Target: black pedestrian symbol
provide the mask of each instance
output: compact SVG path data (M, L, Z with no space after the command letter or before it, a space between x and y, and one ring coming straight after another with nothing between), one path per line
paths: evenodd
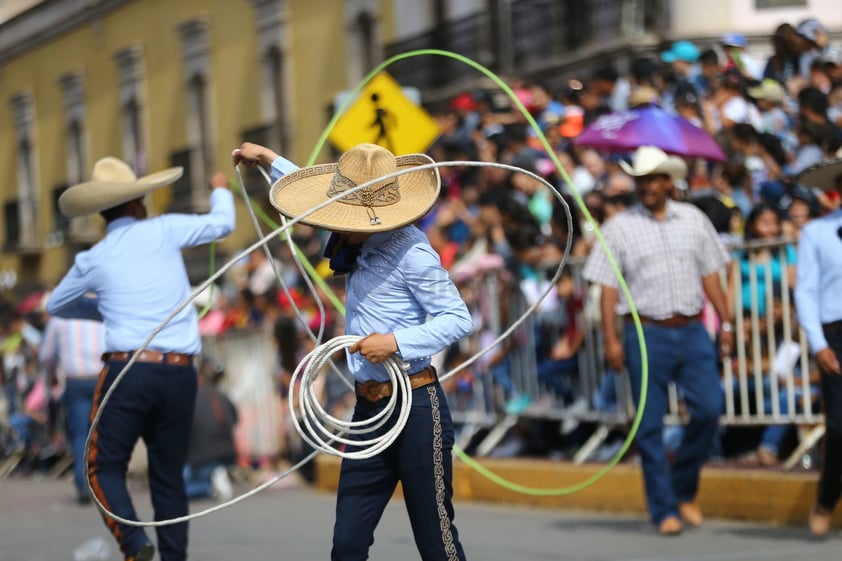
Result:
M394 116L380 105L380 96L376 93L372 93L370 98L374 105L375 116L370 128L375 128L377 135L374 144L381 145L394 153L390 132L394 130L396 123Z

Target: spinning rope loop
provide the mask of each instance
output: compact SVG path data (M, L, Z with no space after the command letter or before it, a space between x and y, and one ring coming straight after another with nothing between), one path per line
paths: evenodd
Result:
M190 521L221 510L246 499L273 485L311 460L320 452L351 458L362 458L377 454L391 444L405 425L411 403L411 389L403 364L395 358L384 363L394 390L385 410L375 418L361 423L342 421L329 415L319 403L312 386L333 353L354 344L358 338L343 336L317 346L296 369L294 379L301 378L299 392L299 420L291 407L292 419L301 436L316 449L301 461L270 480L231 500L183 517L152 522L129 520L110 512L95 494L88 476L86 483L95 503L102 513L120 523L140 527L157 527ZM630 446L641 421L648 387L648 361L640 318L621 272L595 221L535 121L509 87L494 73L467 57L446 51L426 49L396 55L379 65L362 80L324 130L307 164L313 164L335 124L364 86L376 75L394 62L416 56L433 55L456 59L478 70L494 81L510 98L532 127L559 172L571 188L575 200L586 219L593 225L595 234L617 276L620 288L629 304L641 349L642 379L640 398L632 426L621 448L610 462L592 476L575 485L558 489L538 489L511 482L490 471L454 446L456 455L485 477L506 488L524 494L539 496L554 496L570 494L592 485L614 467ZM520 168L497 163L464 161L460 162L437 162L399 171L362 184L325 201L289 221L282 215L280 227L264 214L262 219L275 228L221 267L199 286L152 332L119 373L97 407L85 446L85 472L88 473L88 458L94 434L104 408L118 384L137 360L137 356L172 319L244 256L261 247L267 252L274 271L288 297L289 293L266 244L277 236L283 235L299 221L342 198L387 179L426 169L463 166L492 167L523 173L544 184L563 205L568 225L573 225L569 206L557 189L541 177ZM439 378L444 380L472 364L520 326L545 298L561 275L570 253L572 238L568 236L564 256L547 288L532 306L494 341L481 351ZM323 289L334 305L344 316L344 307L306 260L300 259L300 253L289 235L285 235L298 265ZM364 435L382 428L396 409L399 417L393 427L377 437L361 440L345 439L345 435ZM245 192L239 170L237 174L250 216L258 234L262 233L255 214L255 206ZM315 342L320 342L324 325L324 313L318 335L308 331ZM350 444L360 448L349 452L338 449L337 444ZM320 311L324 309L310 280L307 286L316 296ZM306 322L290 297L297 318L307 327Z

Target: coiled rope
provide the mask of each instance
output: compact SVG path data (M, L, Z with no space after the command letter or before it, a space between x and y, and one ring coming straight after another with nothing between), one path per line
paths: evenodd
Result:
M392 354L383 363L393 389L391 396L382 411L368 419L360 421L346 421L333 417L322 407L313 385L334 352L351 346L363 338L344 334L318 346L305 356L292 375L290 386L295 387L300 376L298 407L299 414L292 413L291 417L296 428L302 438L316 450L349 459L363 459L372 457L389 447L400 434L407 422L412 402L412 390L407 372L408 365ZM378 433L383 426L387 424L397 409L398 415L394 424L384 432L367 439L349 439L342 435L362 436ZM337 448L336 444L354 446L352 450Z

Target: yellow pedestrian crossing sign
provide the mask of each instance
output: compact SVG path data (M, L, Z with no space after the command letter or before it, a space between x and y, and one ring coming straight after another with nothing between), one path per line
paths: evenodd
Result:
M425 109L416 104L404 94L399 84L385 72L381 72L369 82L338 121L329 136L331 143L339 150L343 152L361 143L373 143L386 148L396 155L425 152L441 133L438 125Z

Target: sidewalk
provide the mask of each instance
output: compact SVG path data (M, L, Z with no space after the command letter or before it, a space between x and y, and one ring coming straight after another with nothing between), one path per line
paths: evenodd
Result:
M816 496L818 473L787 473L772 470L738 469L731 467L706 467L703 472L698 502L706 517L733 520L745 520L784 525L805 525ZM459 500L466 500L554 508L565 510L604 512L645 515L645 503L642 476L637 466L620 464L594 484L581 491L567 495L546 497L525 495L508 490L487 479L457 459L454 464L454 496ZM591 477L602 468L602 464L575 465L558 461L522 459L481 459L480 464L509 481L535 488L550 489L575 486ZM327 491L335 491L338 478L340 459L322 454L316 458L317 488ZM835 527L842 525L842 509L837 509L834 518Z

